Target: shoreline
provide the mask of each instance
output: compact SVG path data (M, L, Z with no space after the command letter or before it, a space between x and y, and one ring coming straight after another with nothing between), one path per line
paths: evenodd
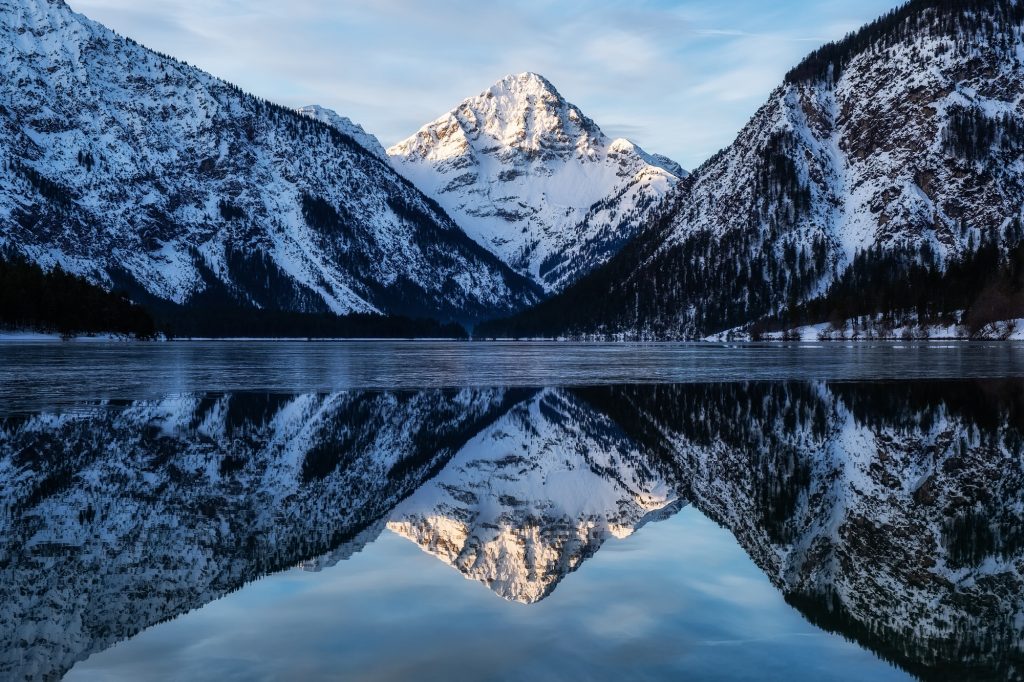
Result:
M838 345L884 343L900 344L953 343L969 344L998 342L1011 344L1024 342L1024 337L1017 335L1006 338L990 336L973 337L963 336L896 336L820 337L802 334L799 338L784 338L782 333L766 334L764 338L755 340L748 337L728 338L723 334L701 339L666 339L522 338L497 338L475 339L433 337L411 338L349 337L312 338L298 337L183 337L142 340L119 335L103 335L64 337L58 334L34 333L0 333L0 344L54 344L58 343L85 344L137 344L141 345L187 343L301 343L306 344L329 343L421 343L589 345L597 346L632 345L680 345L729 346Z

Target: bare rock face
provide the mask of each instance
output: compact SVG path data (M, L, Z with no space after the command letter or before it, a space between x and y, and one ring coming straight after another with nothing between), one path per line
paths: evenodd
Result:
M427 194L435 198L473 239L549 291L558 291L607 260L644 226L646 220L686 172L664 157L653 157L626 139L609 140L595 123L560 95L551 83L535 73L509 75L478 96L472 98L388 150L396 169Z
M77 14L60 0L0 1L0 164L0 250L15 252L47 266L56 265L148 300L184 306L214 303L299 312L378 312L470 320L524 307L537 299L537 290L472 241L433 202L403 180L356 129L273 105L188 65L146 49Z

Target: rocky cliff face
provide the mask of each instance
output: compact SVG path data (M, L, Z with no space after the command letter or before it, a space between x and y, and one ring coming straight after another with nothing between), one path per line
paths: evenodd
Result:
M559 290L608 259L642 228L646 219L685 174L675 163L648 154L626 139L611 140L575 106L567 102L547 80L534 73L507 76L479 96L471 98L388 151L398 171L439 202L469 235L519 272L532 278L550 292Z
M379 312L469 320L519 308L536 300L536 289L471 240L432 202L403 179L351 129L272 105L179 61L150 51L71 11L62 0L5 0L0 3L0 164L0 250L18 253L46 266L58 265L108 286L127 289L137 298L167 306L213 305L309 312Z

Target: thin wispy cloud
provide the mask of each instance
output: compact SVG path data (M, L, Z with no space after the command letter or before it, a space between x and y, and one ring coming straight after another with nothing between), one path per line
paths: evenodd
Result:
M768 38L788 42L813 42L822 43L826 42L831 38L822 36L791 36L784 34L758 33L727 29L701 29L694 31L695 35L715 37L751 37Z
M517 0L500 3L454 0L426 3L416 0L346 0L332 4L313 0L146 0L69 0L73 8L149 46L193 63L250 91L286 105L324 104L358 121L389 146L510 72L537 71L549 78L562 93L613 134L623 131L650 151L667 154L691 168L729 142L792 65L817 44L836 38L898 4L897 0L836 0L826 3L792 0L769 4L748 0L720 4L693 0L641 0L625 7L618 2Z

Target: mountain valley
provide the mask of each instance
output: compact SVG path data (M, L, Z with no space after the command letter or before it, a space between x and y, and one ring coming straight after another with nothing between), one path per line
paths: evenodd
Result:
M1024 7L1015 0L913 0L838 42L824 45L795 67L730 145L691 173L625 139L612 139L542 76L529 72L509 75L390 148L348 118L318 105L292 110L266 102L170 57L154 53L73 12L62 0L1 0L0 17L6 73L1 93L0 259L66 272L144 308L166 334L238 336L452 335L658 340L903 337L1013 337L1024 312ZM15 304L1 306L7 328L44 325Z

